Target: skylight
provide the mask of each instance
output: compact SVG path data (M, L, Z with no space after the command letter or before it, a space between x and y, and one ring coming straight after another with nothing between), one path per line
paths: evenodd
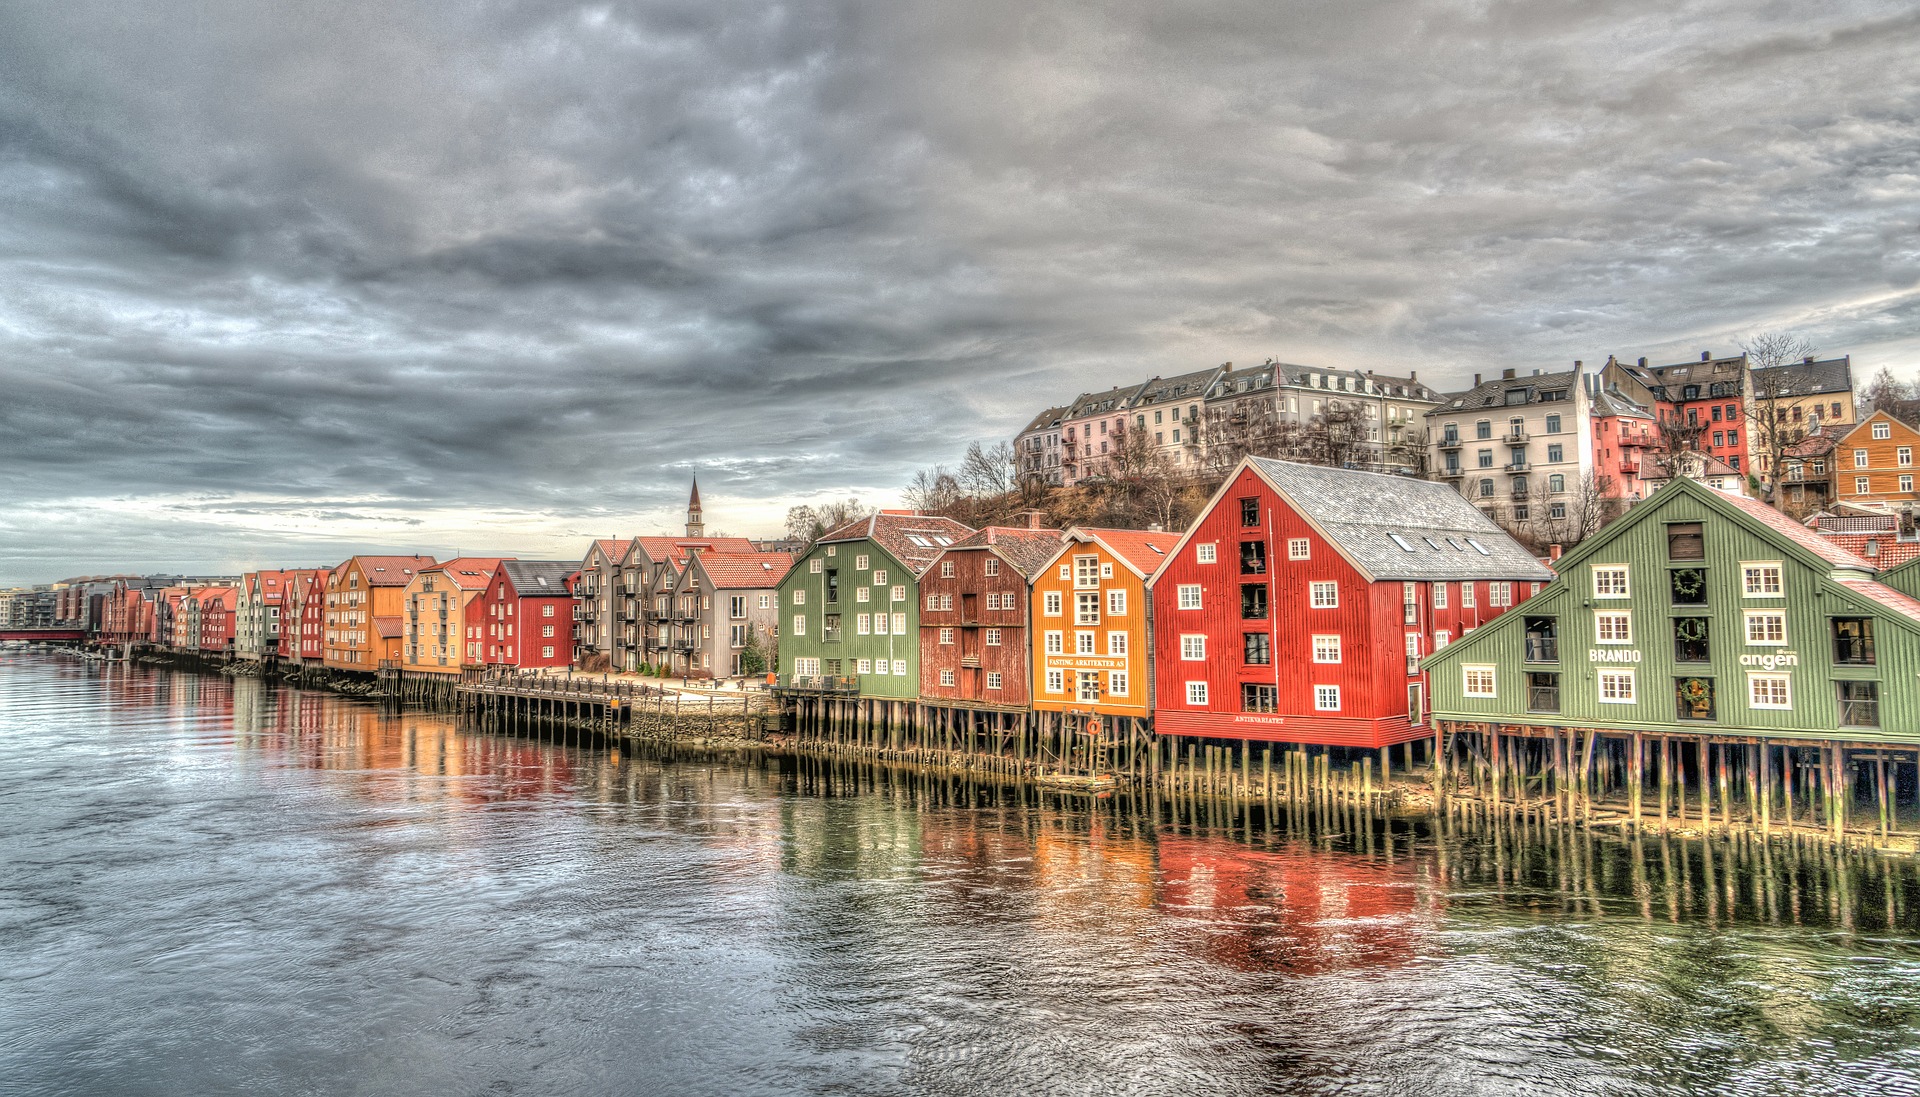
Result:
M1391 532L1388 535L1395 543L1405 551L1410 553L1415 551L1412 545L1399 534Z
M1486 547L1476 540L1472 538L1466 538L1467 544L1483 556L1491 556L1490 552Z

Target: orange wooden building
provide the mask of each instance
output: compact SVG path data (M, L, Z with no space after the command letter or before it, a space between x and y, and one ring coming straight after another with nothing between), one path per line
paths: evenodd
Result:
M1920 492L1916 492L1916 477L1920 475L1920 467L1916 467L1916 455L1920 453L1920 432L1884 411L1876 412L1842 436L1832 452L1834 499L1839 502L1898 510L1920 499Z
M403 614L405 589L419 571L437 563L431 556L354 556L330 574L326 597L326 634L322 664L328 668L371 673L378 670L382 662L391 661L397 666L403 655Z
M1039 571L1033 583L1030 613L1033 676L1032 705L1038 711L1143 720L1151 715L1150 599L1146 582L1178 540L1177 533L1074 527L1064 533L1061 546Z

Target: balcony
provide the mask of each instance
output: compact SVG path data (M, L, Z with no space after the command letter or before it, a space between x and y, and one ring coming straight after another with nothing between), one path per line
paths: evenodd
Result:
M1617 442L1622 448L1644 448L1652 445L1651 435L1622 435Z
M1638 458L1623 458L1618 468L1622 474L1628 476L1638 476L1641 470L1641 463Z
M1442 471L1442 476L1447 479L1452 480L1457 480L1463 478L1466 474L1467 470L1459 466L1447 466Z
M1504 444L1525 444L1530 438L1529 432L1524 429L1510 430L1503 435Z
M1442 437L1438 443L1438 447L1443 451L1462 449L1463 444L1463 440L1456 436L1450 437Z
M1525 661L1531 663L1550 663L1558 661L1557 637L1530 635L1525 638Z
M1525 460L1519 460L1510 462L1504 466L1504 472L1510 474L1521 474L1530 471L1530 462Z
M843 677L779 675L776 679L775 690L802 693L829 694L853 694L859 691L858 676Z

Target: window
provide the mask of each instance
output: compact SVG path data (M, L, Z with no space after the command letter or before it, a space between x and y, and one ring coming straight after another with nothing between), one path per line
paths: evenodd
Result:
M1724 433L1716 431L1713 436L1713 446L1718 447L1725 446ZM1716 407L1715 412L1715 417L1718 418L1718 410Z
M1264 584L1243 584L1241 588L1242 620L1265 620L1268 616L1268 590Z
M806 619L804 615L797 614L793 616L793 627L792 631L794 636L802 636L806 635Z
M1212 543L1204 543L1196 546L1196 563L1211 564L1217 561L1216 545Z
M1407 673L1411 675L1419 673L1419 663L1422 653L1422 639L1419 633L1407 633L1405 637L1407 664Z
M1476 439L1487 439L1491 437L1491 425L1490 420L1484 419L1476 421L1475 432Z
M1312 608L1335 608L1339 605L1337 583L1333 581L1315 581L1310 583L1310 604Z
M1749 597L1780 597L1782 593L1782 571L1780 562L1742 563L1744 593Z
M797 605L802 605L806 603L806 590L803 588L796 588L793 592L792 604ZM658 611L663 614L666 612L665 599L661 599L658 607Z
M1310 559L1311 544L1309 538L1289 538L1288 543L1288 559L1293 560L1305 560Z
M801 677L818 677L820 673L820 660L816 658L796 658L794 662L794 675Z
M1198 634L1182 634L1181 639L1181 657L1183 661L1205 661L1205 636Z
M1854 492L1857 494L1866 494L1870 492L1869 478L1864 476L1854 477Z
M1790 680L1787 675L1775 674L1749 674L1749 707L1763 709L1791 709Z
M1503 581L1501 582L1489 582L1488 587L1489 596L1488 603L1490 607L1512 607L1512 582Z
M1670 523L1666 526L1669 559L1677 560L1704 560L1704 544L1703 527L1702 523Z
M1878 683L1870 681L1841 681L1836 683L1840 711L1839 722L1842 727L1880 727L1878 712Z
M1239 500L1242 527L1248 527L1259 526L1259 498L1248 497Z
M1595 566L1592 571L1594 598L1629 598L1629 583L1628 568L1623 565Z
M1493 482L1489 479L1483 479L1479 481L1478 494L1483 497L1492 497L1494 490Z
M1000 561L996 558L989 558L984 561L983 566L984 575L991 577L998 576Z
M940 671L940 684L943 686L953 686L956 684L954 671L950 669L944 669Z
M1076 634L1076 654L1089 655L1096 654L1095 639L1095 633L1087 630L1078 630Z
M872 661L869 659L858 659L856 662L856 673L863 675L872 673Z
M1043 635L1044 654L1064 654L1064 633L1060 630L1048 630Z
M1263 632L1248 632L1243 634L1243 662L1248 665L1271 665L1270 643L1270 636Z
M1076 589L1086 589L1097 588L1099 584L1099 561L1097 556L1075 556L1073 563L1073 581Z
M1250 575L1266 574L1266 555L1264 542L1255 540L1242 542L1240 554L1240 573Z
M1784 646L1787 642L1785 633L1784 612L1778 611L1748 611L1744 614L1746 627L1747 641L1748 645Z
M1564 474L1553 474L1548 477L1548 489L1550 493L1565 493L1565 478Z
M893 585L890 591L890 600L894 602L905 602L906 596L904 585ZM944 595L942 609L951 609L951 596Z
M986 646L1001 646L1002 642L1002 630L998 628L990 628L985 630L985 635L984 642Z
M1898 481L1898 490L1903 493L1911 493L1913 489L1914 476L1910 475L1900 475Z
M1547 461L1552 462L1560 462L1564 460L1564 449L1562 444L1554 443L1547 446ZM1514 464L1519 465L1525 465L1524 451L1516 451Z
M1549 713L1558 713L1560 709L1560 676L1558 672L1530 672L1526 675L1528 691L1528 707L1530 712Z
M1106 613L1111 616L1124 616L1126 612L1126 592L1122 590L1108 590Z
M1495 666L1480 664L1469 664L1462 667L1463 679L1463 692L1466 697L1489 698L1496 697Z
M857 603L867 603L870 599L870 589L865 586L860 586L855 588L855 599Z
M758 595L757 608L762 609L767 609L771 608L771 596L767 594Z
M1043 615L1053 617L1061 616L1063 611L1062 607L1063 597L1061 592L1055 591L1044 592L1043 601Z
M1711 658L1710 651L1710 619L1706 617L1689 617L1675 617L1673 621L1674 639L1674 657L1677 662L1709 662Z
M1561 416L1556 414L1546 416L1545 425L1545 429L1546 433L1559 433L1561 430Z
M888 572L883 569L876 569L872 574L872 585L875 587L887 586L887 580Z
M1874 665L1876 658L1874 647L1873 622L1872 618L1836 618L1831 622L1834 644L1834 662L1844 665Z
M884 613L876 613L872 615L872 626L874 635L888 635L888 615Z
M1599 644L1630 644L1632 640L1630 614L1623 612L1598 611L1594 614L1596 638Z
M824 561L818 557L809 561L809 572L815 574L821 574L824 568Z
M1100 619L1100 599L1098 591L1085 591L1076 593L1076 603L1075 624L1097 624Z
M1434 583L1432 589L1433 607L1437 609L1445 609L1448 605L1448 584L1443 581Z
M892 615L892 630L894 635L906 635L906 615L903 613L896 613ZM876 614L876 620L882 615Z
M1047 669L1045 677L1045 689L1051 693L1064 693L1064 671L1060 669Z
M1855 468L1865 468L1869 467L1868 458L1868 451L1864 449L1855 449L1853 452L1853 464Z
M955 566L954 562L949 560L941 562L940 575L943 578L953 578L955 575Z
M1182 610L1196 610L1201 608L1201 586L1197 584L1182 584L1177 587L1177 607Z
M1463 581L1460 588L1462 608L1476 608L1476 585L1470 581Z
M1876 440L1885 440L1890 438L1890 424L1886 422L1877 422L1872 425L1872 438Z
M1201 681L1190 681L1185 683L1187 704L1195 706L1205 706L1208 702L1208 683Z
M1244 683L1242 687L1242 711L1250 713L1272 713L1277 711L1277 699L1278 689L1274 684Z
M1107 693L1112 696L1127 696L1129 686L1127 672L1123 670L1108 671L1108 682Z
M1315 685L1315 707L1317 711L1326 711L1335 712L1340 711L1340 687L1336 685Z
M1341 637L1336 634L1315 634L1312 638L1313 663L1337 664L1342 661Z
M950 627L943 627L939 629L938 640L939 644L944 645L952 645L954 641L954 629Z
M1634 672L1630 670L1600 670L1598 674L1599 701L1603 703L1624 704L1632 704L1636 702L1635 691Z
M906 660L892 660L892 671L895 676L903 676L908 673Z
M1682 721L1715 720L1715 684L1713 678L1699 677L1675 678L1675 718Z

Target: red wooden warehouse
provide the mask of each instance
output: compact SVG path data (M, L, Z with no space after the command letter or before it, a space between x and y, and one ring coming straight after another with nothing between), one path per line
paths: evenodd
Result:
M1154 576L1152 589L1157 731L1166 734L1367 748L1395 745L1422 736L1426 701L1420 658L1537 592L1553 574L1445 483L1248 457L1224 483Z
M920 641L921 693L926 703L1026 707L1030 701L1029 628L1030 586L1032 579L1060 548L1061 531L988 526L946 547L921 577Z
M501 560L479 601L485 664L528 669L570 666L574 656L574 623L573 588L581 567L573 561Z

